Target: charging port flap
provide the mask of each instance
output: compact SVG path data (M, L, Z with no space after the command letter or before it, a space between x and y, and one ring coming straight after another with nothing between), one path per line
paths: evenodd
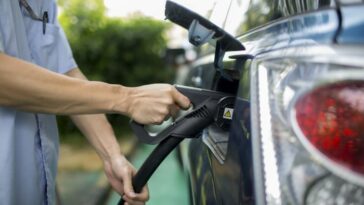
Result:
M165 14L166 18L175 23L189 30L189 39L190 43L198 47L208 42L212 41L216 41L215 49L216 47L214 64L216 68L222 69L223 66L222 61L226 51L236 51L245 50L245 47L235 38L224 30L213 23L207 19L192 11L176 3L171 1L166 2Z

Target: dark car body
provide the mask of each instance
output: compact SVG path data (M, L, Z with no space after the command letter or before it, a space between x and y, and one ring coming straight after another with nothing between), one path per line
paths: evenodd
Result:
M237 94L231 127L227 130L212 124L202 132L202 137L184 141L180 148L185 169L190 178L192 201L196 205L275 204L364 204L364 191L362 181L356 182L361 176L352 177L327 163L296 139L294 130L286 119L279 120L279 108L276 114L273 106L265 112L261 112L264 100L257 92L260 88L260 81L264 79L275 85L275 73L268 69L265 78L258 73L266 67L276 67L283 70L293 65L293 70L301 67L308 72L298 76L289 70L289 77L278 82L290 81L294 76L297 83L301 79L308 82L315 82L316 77L312 73L317 71L317 76L329 76L333 69L336 73L345 72L345 68L354 68L359 76L349 75L346 80L355 78L357 80L364 79L364 57L364 1L317 0L230 0L222 3L228 5L222 27L233 35L245 46L246 51L227 53L224 58L224 69L220 71L216 70L213 61L214 47L208 46L200 48L197 60L189 65L189 70L184 85ZM344 77L335 75L329 81L342 81ZM283 90L282 95L289 95ZM271 97L265 100L271 102Z

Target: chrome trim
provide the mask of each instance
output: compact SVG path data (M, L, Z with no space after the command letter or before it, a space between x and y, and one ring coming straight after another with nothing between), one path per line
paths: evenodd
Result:
M289 118L290 125L293 131L302 144L322 165L335 174L357 185L364 186L364 174L360 174L351 170L336 162L329 158L312 145L302 132L298 124L296 117L296 111L295 107L294 107L299 99L304 96L308 93L320 87L327 85L348 81L364 81L364 67L362 71L355 70L351 71L345 70L345 74L341 72L329 73L324 77L318 78L308 87L306 86L301 88L295 95L290 104L288 108Z
M259 96L258 104L259 108L258 112L260 117L259 120L259 131L260 129L259 137L261 137L261 145L263 169L265 192L265 198L268 205L282 204L281 203L280 183L279 180L277 162L272 133L271 117L271 113L269 99L269 92L268 77L267 68L260 65L258 68L258 91L257 93Z
M263 169L261 146L261 141L259 135L259 127L258 104L258 97L256 93L258 85L257 78L257 72L255 61L252 62L250 76L251 80L250 85L251 83L250 89L251 89L250 93L255 93L251 95L251 124L252 144L252 148L254 176L254 182L255 196L256 204L261 205L267 204L265 202L264 176Z

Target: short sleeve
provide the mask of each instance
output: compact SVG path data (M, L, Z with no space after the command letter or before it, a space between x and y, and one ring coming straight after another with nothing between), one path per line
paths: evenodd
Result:
M35 21L29 18L30 23L28 24L33 24L28 36L29 41L34 60L39 65L55 72L63 74L73 69L78 67L73 55L72 51L65 33L63 29L59 23L57 17L57 6L54 0L44 1L45 10L48 10L49 16L49 23L47 23L45 29L45 33L40 35L39 33L43 28L43 23L39 21Z
M59 44L59 61L58 72L63 74L66 73L74 68L78 67L76 62L73 56L73 54L67 38L63 29L60 25L59 27L59 40L58 38ZM55 23L58 24L58 22Z
M51 3L51 8L53 16L51 16L51 21L55 26L59 28L58 31L58 38L56 39L57 43L56 42L58 49L58 73L62 73L62 74L66 73L71 70L78 67L78 66L73 56L73 53L68 40L64 31L62 27L59 23L57 16L57 5L55 0L53 0L49 3Z
M4 41L3 34L2 35L3 29L2 31L3 27L3 24L1 20L0 21L0 53L4 53L5 49L4 45ZM4 2L0 3L0 12L3 13L2 9L5 9L3 8L4 6L2 3Z
M62 74L66 73L71 70L78 67L76 62L73 56L72 50L67 38L67 37L61 25L59 24L57 16L57 5L55 0L52 0L52 5L54 12L53 11L54 16L52 16L53 20L53 24L55 24L57 28L58 27L59 27L58 32L59 32L57 41L58 49L58 63L59 61L58 69L58 73L62 73Z
M1 31L1 27L0 30L0 53L3 53L4 51L3 39Z

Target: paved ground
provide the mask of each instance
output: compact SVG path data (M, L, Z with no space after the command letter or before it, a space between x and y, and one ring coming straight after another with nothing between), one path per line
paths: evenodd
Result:
M172 152L165 160L156 171L149 181L148 185L151 197L147 205L188 205L189 203L188 193L187 180L183 174L179 164L178 164L176 152ZM151 152L155 146L146 145L142 145L137 151L132 159L132 163L136 166L136 168L140 167L143 162ZM116 205L119 200L118 194L112 193L106 204L109 205Z
M63 183L59 183L58 189L61 197L61 205L93 205L100 204L104 196L106 196L109 190L106 180L101 171L93 171L89 172L81 171L74 171L70 172L65 172L61 173L58 177L58 181L60 181Z
M108 192L111 190L103 170L102 163L93 149L89 146L81 145L83 146L74 146L69 143L65 144L61 144L60 151L60 157L58 170L57 183L58 192L60 200L60 205L97 205L104 204L105 200L103 197L108 196ZM136 142L134 137L124 137L120 144L121 147L125 155L128 156L132 153L135 148Z

